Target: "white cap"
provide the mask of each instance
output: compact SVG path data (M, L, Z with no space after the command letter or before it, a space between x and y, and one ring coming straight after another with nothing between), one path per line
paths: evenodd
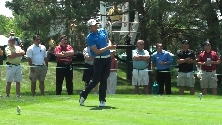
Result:
M110 52L116 52L116 50L110 50Z
M15 34L13 30L12 31L11 29L10 34L14 35Z
M95 19L91 19L87 22L87 26L89 26L99 24L98 21L97 23Z

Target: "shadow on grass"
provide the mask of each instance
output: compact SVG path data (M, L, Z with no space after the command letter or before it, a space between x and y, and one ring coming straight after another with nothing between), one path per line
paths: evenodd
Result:
M118 109L116 107L108 106L101 107L97 106L84 106L86 107L90 107L90 110L98 110L111 109Z

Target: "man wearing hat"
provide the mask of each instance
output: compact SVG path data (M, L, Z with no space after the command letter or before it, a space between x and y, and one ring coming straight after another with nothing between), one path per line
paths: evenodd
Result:
M106 100L107 79L109 77L110 71L111 62L110 53L110 49L115 49L116 47L116 45L112 45L110 40L108 38L107 32L103 29L97 29L97 24L99 24L95 21L97 20L91 19L87 22L87 25L90 31L86 39L87 44L90 48L90 53L94 59L93 65L94 69L94 73L92 81L86 88L86 89L80 92L80 97L79 102L81 106L83 106L86 99L91 90L100 82L99 91L99 99L100 103L99 106L105 106Z
M209 41L205 41L203 44L204 49L203 53L202 51L198 57L197 62L201 67L202 72L200 80L201 90L202 88L202 93L203 95L207 94L207 88L211 88L212 89L212 93L213 95L217 95L217 82L216 69L216 65L219 64L220 64L220 58L216 52L212 50L211 49L211 43L210 45Z
M108 11L109 12L106 14L111 16L108 16L108 20L113 22L116 21L120 21L121 23L122 19L122 15L119 13L122 13L122 11L119 7L118 9L118 4L114 2L114 4L113 8L112 8Z
M18 46L15 46L15 38L14 36L10 36L8 42L9 40L9 44L5 49L5 51L7 59L6 64L7 64L6 69L6 80L7 84L6 85L6 97L10 97L10 94L11 84L13 81L16 82L16 91L17 97L20 97L20 83L22 80L22 70L20 65L21 61L21 55L22 57L25 53L24 50L20 49L22 48Z
M117 78L118 61L117 60L115 57L115 54L116 50L110 50L111 59L111 63L110 74L107 80L107 94L115 94L116 92Z
M189 49L189 43L191 43L187 40L184 40L180 43L182 43L182 50L178 50L177 53L177 61L179 70L178 73L177 84L179 87L179 94L184 94L184 90L185 86L189 86L190 88L190 94L193 95L194 95L195 92L194 85L195 82L193 70L193 64L195 60L195 56L194 51Z
M10 33L10 38L12 35L15 39L15 45L18 46L22 47L22 41L17 37L15 37L15 34L13 30L11 30Z

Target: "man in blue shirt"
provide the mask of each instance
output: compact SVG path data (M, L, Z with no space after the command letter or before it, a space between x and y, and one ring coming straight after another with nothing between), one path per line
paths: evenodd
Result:
M132 79L132 85L133 85L136 87L134 88L135 94L138 94L139 87L141 84L144 88L144 94L148 94L148 86L149 82L148 69L148 64L150 57L149 52L146 50L144 50L144 41L142 40L138 40L137 43L137 47L136 49L132 51L133 66Z
M86 99L90 91L100 82L99 91L99 97L100 105L98 106L105 106L106 99L107 79L109 77L111 64L110 51L110 49L115 49L116 47L116 45L112 45L110 39L109 41L108 36L105 30L103 29L97 29L97 24L96 20L92 19L90 19L87 23L88 28L90 29L90 33L88 35L86 39L87 44L90 48L90 53L93 58L94 56L93 68L94 66L94 73L92 81L84 90L80 92L80 97L79 102L81 106L84 106L84 102Z
M162 43L157 43L156 46L157 52L153 53L151 67L153 71L155 66L156 66L157 72L156 81L157 79L157 84L159 84L159 94L164 94L164 82L165 84L165 88L166 94L170 94L172 93L171 90L171 78L170 67L172 63L172 56L169 54L170 53L164 50L163 49Z

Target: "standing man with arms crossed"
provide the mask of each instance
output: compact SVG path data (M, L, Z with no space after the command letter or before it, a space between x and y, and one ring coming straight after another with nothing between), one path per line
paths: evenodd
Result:
M54 51L56 58L57 63L56 74L56 95L61 95L63 82L64 78L66 79L66 87L68 95L73 95L73 77L72 60L72 56L74 55L74 51L72 47L73 46L68 45L68 40L66 35L62 35L60 38L60 45L56 46Z
M99 97L100 105L98 106L105 106L106 99L107 79L109 76L111 63L110 52L109 50L111 49L115 49L116 47L116 45L111 45L111 41L108 38L106 31L103 29L97 29L97 24L96 20L92 19L90 19L87 23L88 28L90 29L90 33L88 35L86 40L87 44L90 48L90 52L91 54L94 58L94 64L93 62L94 69L94 73L93 77L92 82L90 82L89 86L86 87L86 89L80 92L80 98L79 102L81 106L84 106L84 101L86 100L89 93L100 81L99 92Z
M182 50L178 50L177 53L177 61L179 70L178 73L178 79L177 84L179 87L179 94L183 95L184 93L184 88L185 86L189 86L190 88L190 94L193 95L194 95L195 91L194 86L195 81L194 77L193 68L193 64L195 60L195 56L194 51L189 49L189 43L191 43L187 40L183 40L182 43Z
M10 38L12 35L15 39L15 46L19 46L22 47L23 45L22 46L22 42L17 36L16 38L15 33L12 29L10 32Z
M36 84L37 78L39 81L39 88L41 92L41 95L44 95L44 91L45 87L44 83L48 68L48 60L47 55L46 48L45 46L40 44L41 43L39 35L34 35L33 38L33 45L29 46L26 53L28 60L28 62L30 66L30 75L29 77L31 81L31 90L32 96L35 96L36 94L35 92L36 88Z
M211 88L212 89L212 93L213 95L217 95L217 82L216 69L216 65L219 64L220 64L220 58L216 52L212 50L211 49L211 45L208 40L203 43L204 49L204 51L199 54L197 62L201 67L202 72L201 76L200 83L202 91L202 94L205 95L207 94L207 88Z
M142 40L138 40L137 43L137 47L136 49L132 51L133 66L132 79L132 85L133 85L136 87L134 88L135 94L138 94L139 86L142 85L143 85L144 89L144 94L148 94L149 75L148 74L148 62L150 58L149 52L146 50L144 50L144 41Z
M16 83L16 93L18 98L20 98L20 83L22 80L22 71L20 63L21 63L21 55L22 57L25 53L24 50L21 49L21 47L15 45L16 40L14 36L10 36L8 42L9 40L9 45L5 48L6 58L7 56L6 67L6 83L7 81L6 88L6 97L10 97L10 94L11 84L14 80Z
M165 90L167 95L172 94L171 89L171 78L170 67L172 63L172 56L167 51L163 50L163 46L162 43L157 43L156 46L156 50L157 50L154 54L153 52L151 67L152 70L156 69L154 68L156 65L157 70L157 74L156 79L157 83L159 86L159 94L164 94L164 83L165 85Z

